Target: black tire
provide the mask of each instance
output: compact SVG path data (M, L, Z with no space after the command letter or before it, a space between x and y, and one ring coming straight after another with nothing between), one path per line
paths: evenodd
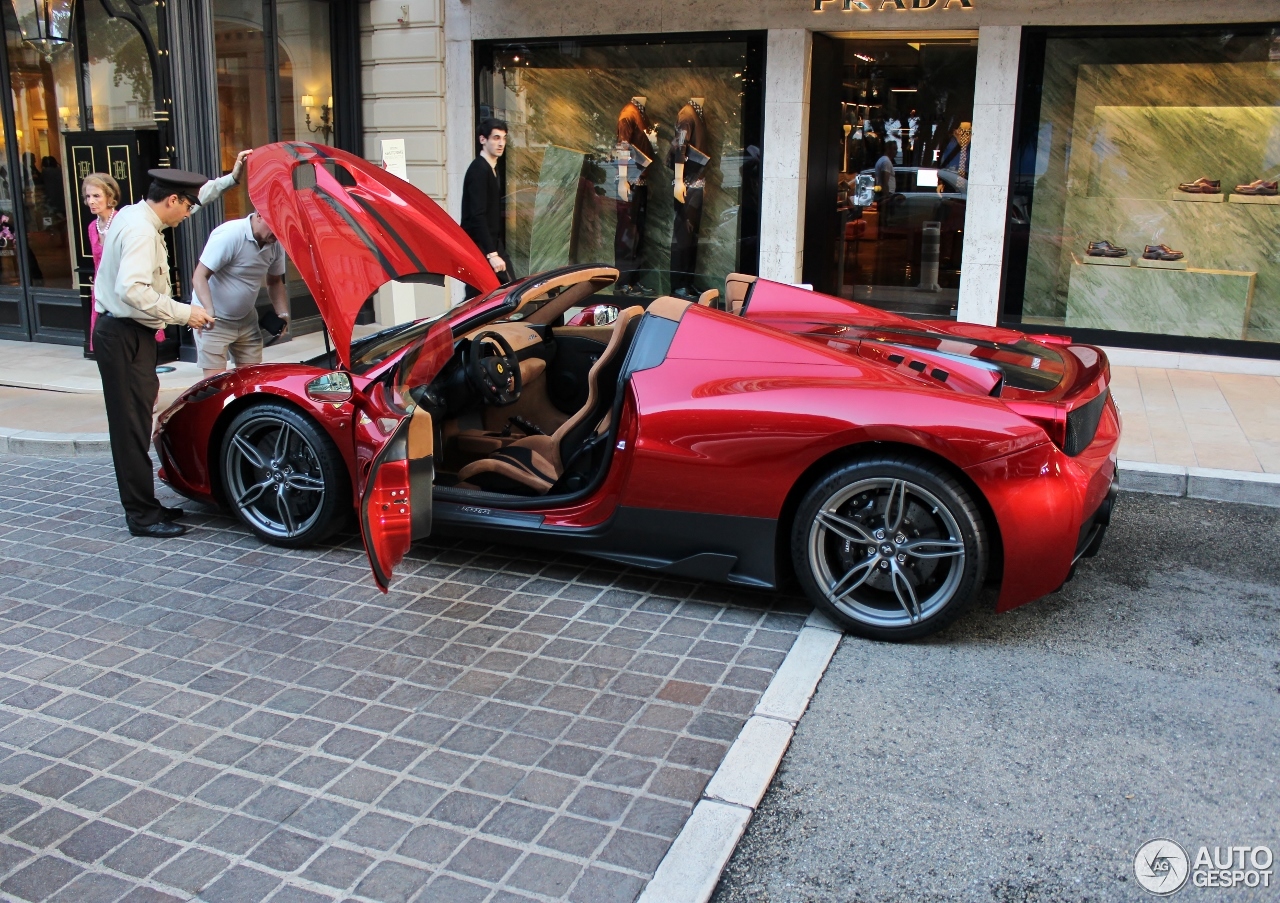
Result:
M858 460L836 467L810 488L799 505L791 529L791 557L798 578L809 599L850 631L876 640L905 641L927 636L952 622L973 604L984 583L989 558L989 538L980 512L966 488L942 467L903 454Z
M223 435L218 457L219 474L225 501L238 518L264 542L283 547L306 547L323 541L344 523L352 509L346 464L331 438L308 417L285 404L266 402L249 406L234 418Z

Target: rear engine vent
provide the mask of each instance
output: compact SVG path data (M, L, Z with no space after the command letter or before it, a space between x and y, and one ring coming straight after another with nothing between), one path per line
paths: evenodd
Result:
M1066 439L1063 449L1068 456L1076 456L1091 444L1095 436L1109 393L1108 389L1091 401L1067 413Z

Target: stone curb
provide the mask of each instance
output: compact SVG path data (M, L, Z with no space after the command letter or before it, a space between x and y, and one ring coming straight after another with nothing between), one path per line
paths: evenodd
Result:
M721 874L778 769L796 727L839 644L844 632L817 610L809 618L759 702L707 786L702 797L636 903L704 903L712 896Z
M53 457L69 457L81 455L97 455L110 453L109 433L62 433L22 430L0 427L0 454L27 455Z
M1122 490L1200 499L1243 503L1280 508L1280 475L1127 461L1118 461L1119 471L1119 485Z

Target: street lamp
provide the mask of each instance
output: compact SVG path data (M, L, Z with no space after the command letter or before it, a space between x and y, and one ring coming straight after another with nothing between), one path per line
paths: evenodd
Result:
M51 60L54 46L71 41L71 0L11 0L23 41L37 48L47 60Z
M301 98L301 105L306 112L305 120L308 130L313 133L320 133L326 144L333 129L332 112L333 100L331 95L328 99L328 103L319 106L319 125L312 126L311 111L316 105L316 100L314 96L305 93Z

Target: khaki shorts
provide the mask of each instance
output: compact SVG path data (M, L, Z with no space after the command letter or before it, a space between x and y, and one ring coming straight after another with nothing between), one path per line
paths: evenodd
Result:
M212 329L193 330L198 351L197 362L202 369L226 369L229 356L236 366L262 363L263 344L256 310L251 310L243 319L231 319L218 317Z

